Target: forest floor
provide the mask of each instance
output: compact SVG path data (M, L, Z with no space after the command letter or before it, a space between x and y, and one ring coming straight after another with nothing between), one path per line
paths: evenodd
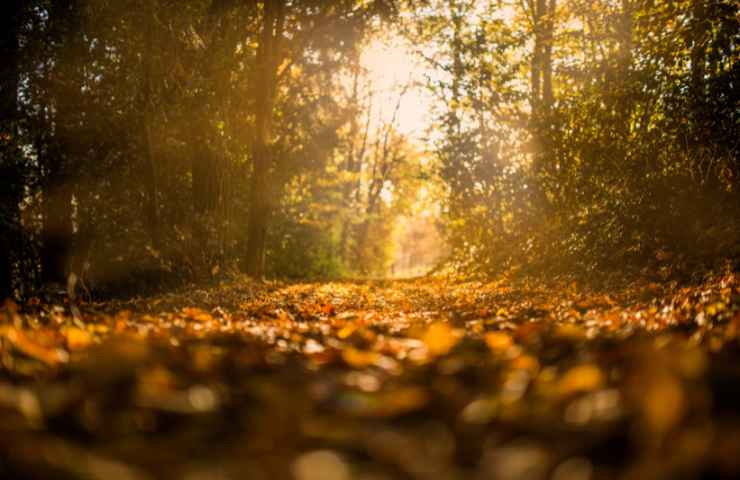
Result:
M465 283L436 280L310 284L233 282L209 289L190 289L146 299L80 305L80 312L34 300L23 306L8 304L0 312L0 478L108 479L295 479L299 480L468 479L541 480L737 478L740 474L740 275L724 272L691 287L643 282L606 294L572 284L550 285L523 282Z

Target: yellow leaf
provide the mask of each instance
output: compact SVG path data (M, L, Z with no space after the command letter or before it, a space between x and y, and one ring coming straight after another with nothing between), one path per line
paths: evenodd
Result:
M491 350L496 353L501 353L506 351L513 345L513 341L509 335L503 332L491 332L485 335L485 339L486 343Z
M648 428L655 433L662 434L668 431L677 424L683 415L685 410L685 400L683 390L680 383L676 379L667 375L657 379L653 379L642 397L642 403L644 418Z
M61 363L68 361L68 353L63 350L42 345L35 342L28 337L22 331L12 327L8 327L0 331L0 334L20 351L29 357L34 358L50 366L55 366Z
M540 367L539 361L534 357L530 355L520 355L511 361L511 368L517 370L525 370L529 372L533 376L539 371Z
M346 363L355 368L365 368L374 365L380 356L377 352L363 351L359 350L353 347L349 347L342 352L342 357Z
M578 341L586 339L587 335L584 329L574 324L562 324L557 327L555 334L559 337L569 340L574 341Z
M350 393L345 403L347 412L360 417L383 417L387 418L400 416L417 410L424 407L429 402L429 395L423 388L414 386L408 386L381 393L373 394L358 393L354 392Z
M339 339L343 339L343 340L348 338L357 330L358 326L355 323L351 323L346 325L338 331L337 336Z
M93 339L92 335L85 330L74 327L66 328L64 332L66 338L68 348L73 351L77 351L85 349L92 343Z
M567 395L575 393L595 390L601 387L605 382L604 374L596 365L588 364L575 367L569 370L564 374L559 383L559 391L561 395Z
M204 322L212 320L212 316L207 312L201 309L188 307L189 308L183 308L182 312L185 316L190 318L194 320Z
M422 340L426 346L431 355L446 355L460 340L460 332L453 329L446 323L435 323L429 328L423 336Z

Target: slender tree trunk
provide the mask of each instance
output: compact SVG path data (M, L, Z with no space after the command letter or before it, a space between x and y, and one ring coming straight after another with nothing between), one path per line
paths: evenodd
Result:
M207 139L205 135L197 135L197 143L194 147L193 157L191 170L192 176L192 184L193 204L194 210L197 214L202 215L210 214L216 210L218 206L220 193L219 190L219 176L220 166L216 160L216 154L208 144ZM201 128L206 129L207 125L201 123Z
M366 113L366 120L361 130L357 118L363 109L360 98L360 71L359 64L356 64L354 73L352 103L356 106L356 110L353 114L350 127L346 167L346 171L352 176L346 183L344 193L345 205L349 211L353 206L359 207L362 201L362 180L361 175L368 146L373 110L373 101L371 88L367 88L368 96L363 106ZM355 226L355 215L344 219L340 241L340 250L342 257L348 264L351 260L350 256L354 254L349 247L350 237L359 240Z
M553 52L556 6L556 0L549 0L547 8L546 17L544 23L544 39L542 68L543 72L542 99L542 107L545 112L549 112L552 107L554 99L553 90L553 63L552 56Z
M210 220L215 217L222 200L222 181L225 169L218 159L216 145L209 144L208 139L212 127L209 121L218 107L216 103L218 100L209 89L203 88L193 101L193 130L190 144L192 157L191 172L191 188L194 213L191 224L194 240L193 251L198 259L206 261L208 267L213 266L210 262L215 253L211 248L214 232ZM206 45L201 52L200 71L207 84L220 82L213 64L217 61L216 49L222 39L220 33L221 17L232 3L226 0L212 0L203 28Z
M627 74L632 63L633 53L633 11L631 0L622 0L622 15L620 29L620 50L619 54L620 60L621 74Z
M43 219L41 260L42 280L44 284L65 284L73 235L72 210L73 190L71 168L74 158L77 153L74 128L75 120L74 112L80 108L80 91L78 77L78 64L82 50L80 37L81 15L77 0L57 0L52 4L51 17L55 40L60 43L55 75L59 80L55 85L55 99L54 136L47 154L43 194Z
M545 31L544 24L544 18L546 14L547 0L535 0L533 21L534 31L534 40L533 53L531 63L531 89L530 100L532 115L533 119L539 117L542 98L542 83L544 47L544 35Z
M144 45L145 49L143 71L143 81L139 109L141 113L141 144L143 148L143 176L146 193L145 206L145 222L154 248L159 249L161 245L161 239L158 202L158 189L156 165L152 134L152 124L154 112L153 103L153 91L154 39L155 20L154 13L155 6L153 0L148 1L147 21Z
M615 109L619 114L618 122L620 126L619 130L621 132L622 138L620 143L626 148L629 144L630 128L633 102L631 91L632 86L631 73L631 69L633 58L633 11L631 0L622 0L622 7L620 28L619 49L619 83L621 83L620 94L616 96L618 104Z
M0 240L5 244L0 255L0 302L13 294L13 258L19 242L19 202L23 180L17 162L18 146L16 142L18 131L16 124L18 117L17 93L19 84L19 38L22 4L22 0L5 0L0 9L0 58L4 59L0 65L0 172L0 236ZM3 136L10 140L3 141Z
M53 164L49 170L44 189L43 212L42 250L41 254L42 280L43 284L65 284L69 257L73 233L73 227L71 214L72 208L72 190L69 179L68 164L71 153L69 143L61 138L54 139L56 145L53 154Z
M705 0L695 0L692 7L691 50L691 97L693 104L693 110L701 114L705 100L704 88L705 86L706 64L706 46L705 42L706 16L706 11Z
M550 205L547 195L545 172L546 163L551 157L549 136L550 136L547 114L552 106L553 101L552 80L552 58L554 27L555 0L535 0L533 16L534 36L534 42L531 66L531 131L533 147L533 159L532 167L536 185L534 189L534 202L542 213L549 215Z
M352 96L350 100L352 106L354 110L351 114L347 145L345 164L344 168L346 173L351 175L355 170L355 166L357 162L356 155L356 143L358 139L359 132L358 117L361 111L359 99L359 89L360 69L358 59L355 57L353 65L353 79ZM339 247L339 252L340 258L344 261L348 261L348 246L352 222L349 215L343 215L340 227L341 229ZM347 178L342 193L344 207L348 213L353 204L353 189L354 179Z
M270 172L274 163L272 140L273 109L277 91L276 86L285 16L285 7L284 0L264 0L262 31L257 60L258 71L254 93L255 109L255 138L253 148L253 167L250 196L250 209L248 225L248 244L243 268L247 274L255 278L264 278L267 229L274 202L270 185Z
M450 133L455 136L459 136L461 132L461 121L459 113L462 92L461 91L461 83L464 72L464 66L462 57L463 51L463 40L462 35L463 17L463 13L459 3L453 0L449 0L449 7L451 12L453 23L453 43L452 47L453 63L452 96L452 101L453 105L451 111Z

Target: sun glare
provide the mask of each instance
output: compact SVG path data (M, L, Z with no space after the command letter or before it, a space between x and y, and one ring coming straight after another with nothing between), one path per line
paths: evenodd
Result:
M363 53L361 62L363 67L368 71L368 76L376 97L376 115L380 115L383 121L390 121L401 94L404 91L397 117L397 127L399 131L413 138L418 139L423 135L428 125L431 100L423 88L422 83L425 77L425 69L409 50L402 40L398 39L381 40L377 39L370 43Z

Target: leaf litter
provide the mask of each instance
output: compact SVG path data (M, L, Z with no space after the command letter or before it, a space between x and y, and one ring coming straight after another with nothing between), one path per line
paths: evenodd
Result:
M468 479L551 479L738 478L740 471L740 278L727 272L693 286L638 284L606 294L571 285L456 282L437 280L311 284L254 283L247 281L129 301L81 304L74 309L33 300L22 306L9 303L0 311L0 473L3 478L196 479Z

